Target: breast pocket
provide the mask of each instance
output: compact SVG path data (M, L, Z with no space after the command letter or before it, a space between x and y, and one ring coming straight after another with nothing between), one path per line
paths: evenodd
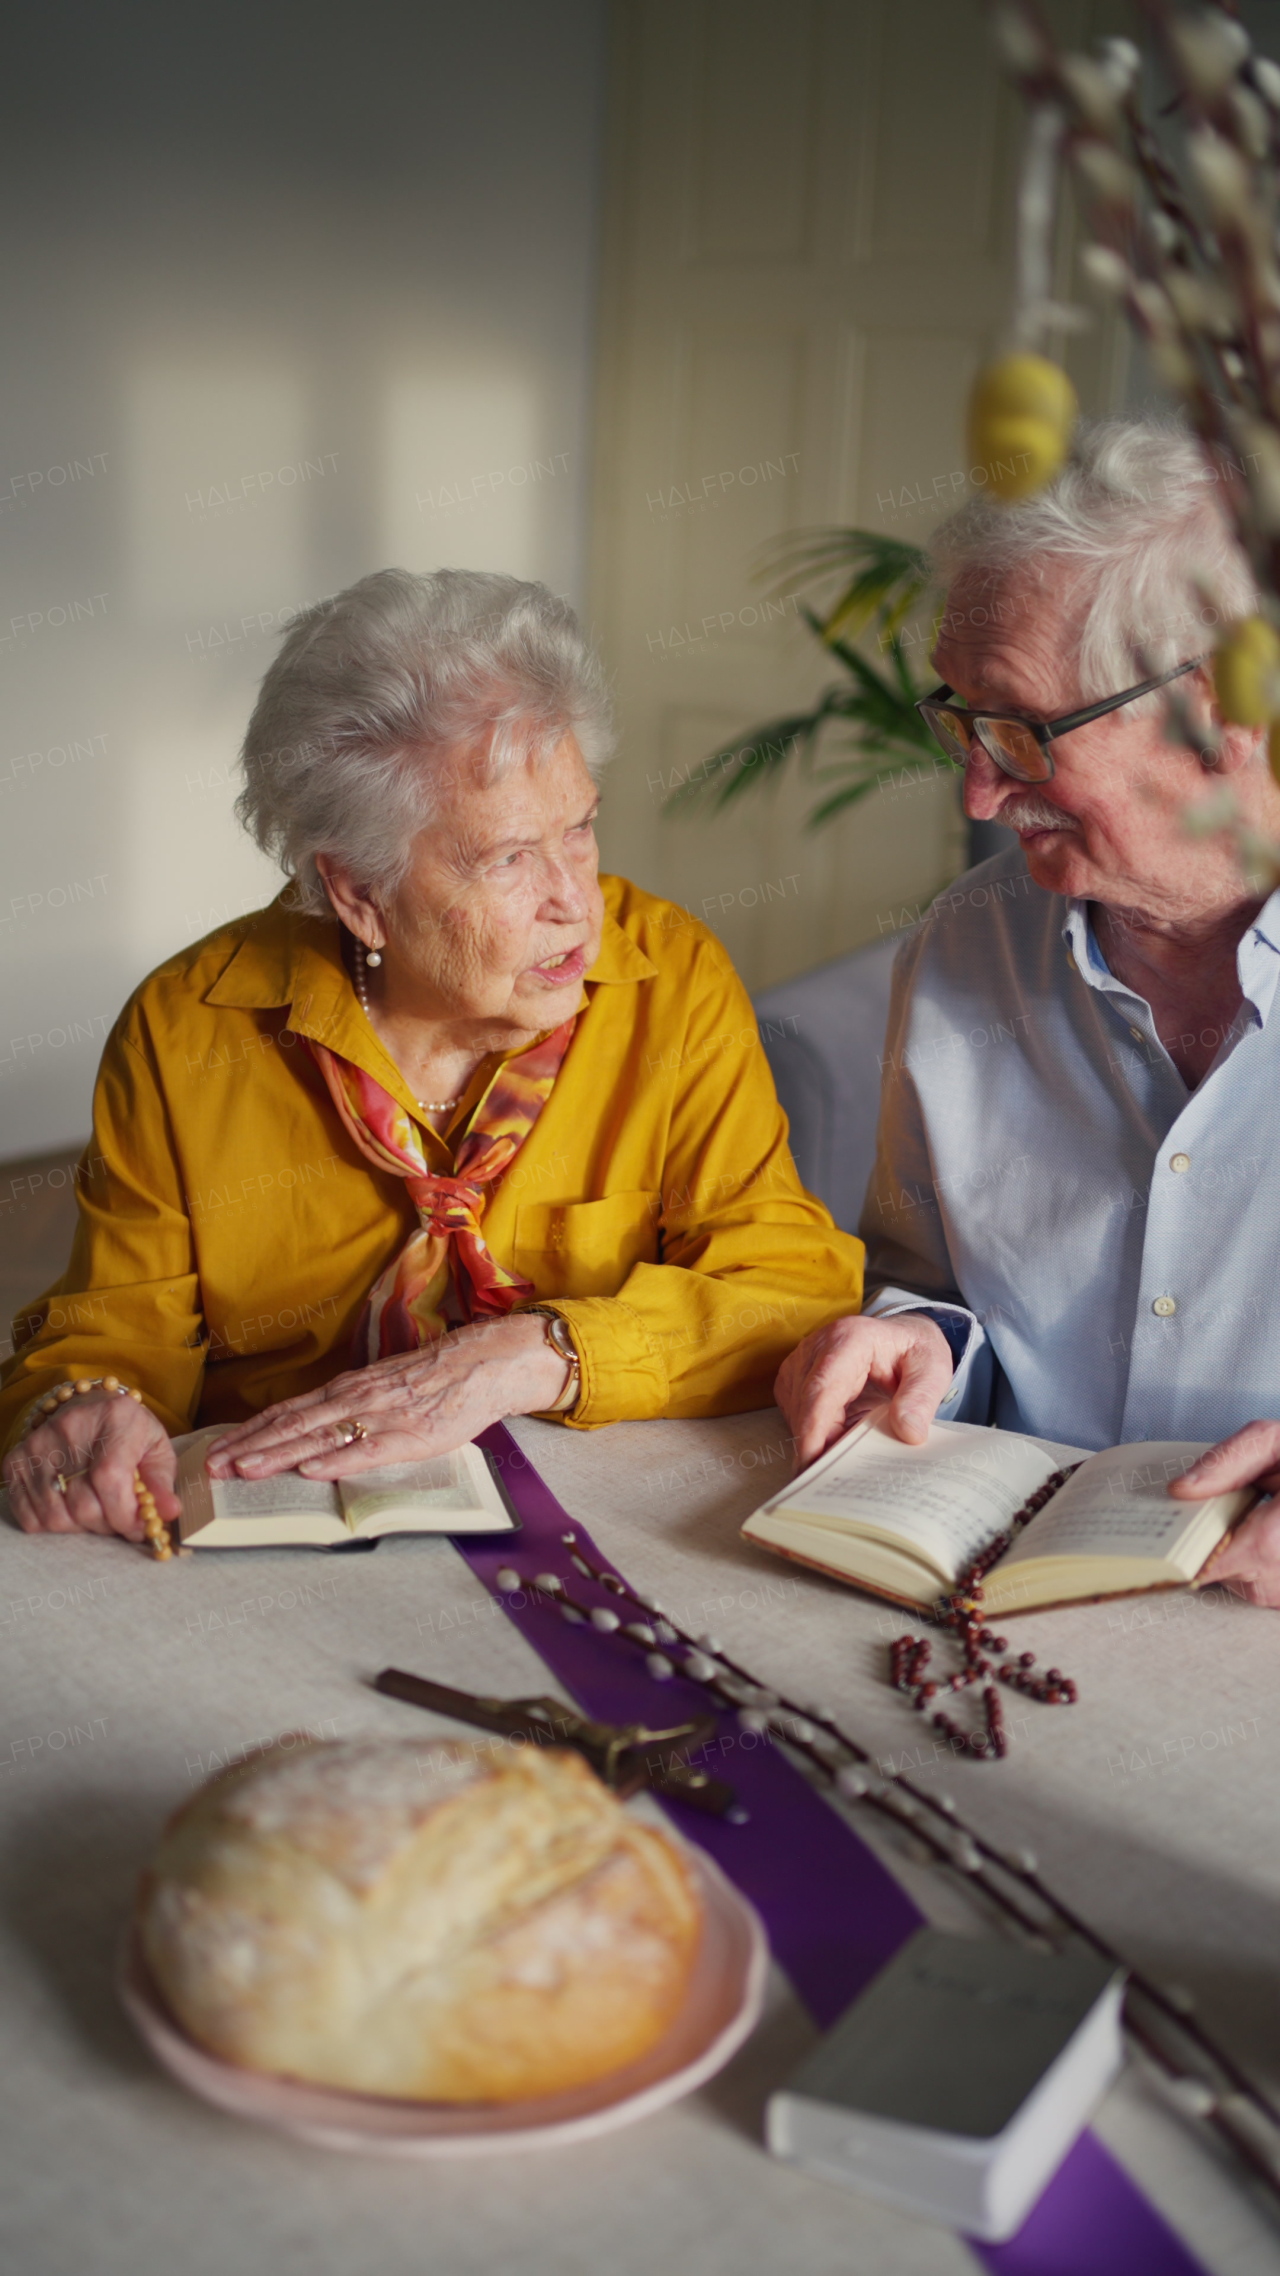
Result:
M518 1206L514 1263L516 1271L533 1282L540 1296L588 1297L616 1295L636 1263L658 1261L659 1196L630 1191L593 1202L567 1204L529 1203Z

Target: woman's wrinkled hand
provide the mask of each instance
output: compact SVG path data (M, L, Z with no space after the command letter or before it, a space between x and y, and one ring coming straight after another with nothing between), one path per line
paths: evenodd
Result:
M1247 1486L1269 1496L1280 1496L1280 1421L1255 1420L1209 1450L1167 1489L1173 1499L1199 1500ZM1204 1579L1260 1606L1280 1609L1280 1500L1267 1500L1236 1525L1206 1569Z
M279 1403L232 1429L210 1447L206 1460L211 1477L259 1479L293 1468L310 1478L337 1480L385 1465L424 1460L456 1449L492 1423L512 1414L536 1413L553 1406L565 1387L566 1363L547 1343L542 1318L515 1315L453 1331L429 1346L343 1374L316 1390ZM343 1446L341 1425L349 1418L362 1423L368 1436Z
M180 1513L174 1489L176 1458L169 1436L157 1418L133 1399L107 1393L71 1399L13 1449L2 1464L15 1523L26 1533L114 1533L132 1541L144 1538L133 1479L136 1470L153 1492L161 1519L173 1523ZM54 1482L59 1476L65 1480L65 1494Z
M924 1443L935 1413L953 1381L954 1362L948 1341L934 1321L919 1313L908 1312L887 1317L853 1315L834 1321L805 1338L785 1360L775 1382L775 1397L794 1436L796 1470L804 1468L875 1405L888 1402L887 1424L894 1435L909 1443Z

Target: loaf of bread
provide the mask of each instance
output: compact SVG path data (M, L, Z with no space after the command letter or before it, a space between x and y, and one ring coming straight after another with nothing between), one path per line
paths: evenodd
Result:
M565 1749L434 1747L411 1740L322 1742L250 1760L205 1785L172 1819L139 1891L138 1934L152 1975L176 2019L204 2048L250 2070L381 2096L449 2102L507 2102L561 2091L600 2079L649 2050L674 2018L686 1989L700 1934L700 1902L690 1870L674 1843L632 1819L579 1756Z

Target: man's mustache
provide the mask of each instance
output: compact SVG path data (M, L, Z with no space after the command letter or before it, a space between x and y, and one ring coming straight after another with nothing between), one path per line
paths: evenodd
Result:
M996 818L1000 824L1016 831L1046 830L1061 830L1073 827L1072 818L1043 798L1033 795L1012 797L1002 807Z

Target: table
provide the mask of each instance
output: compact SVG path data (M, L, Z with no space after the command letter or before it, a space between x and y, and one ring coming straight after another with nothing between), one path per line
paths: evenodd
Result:
M198 1555L158 1568L114 1542L4 1534L0 1546L3 2067L1 2269L25 2276L225 2276L395 2276L429 2267L433 2276L640 2276L668 2266L749 2276L971 2276L976 2264L958 2238L772 2162L760 2147L763 2097L812 2042L808 2018L776 1975L763 2025L722 2077L675 2109L591 2147L446 2165L332 2156L243 2125L195 2102L158 2072L125 2023L113 1990L113 1959L134 1881L166 1815L210 1769L278 1732L452 1734L450 1726L370 1692L367 1679L390 1662L469 1688L516 1694L547 1688L546 1671L447 1541L387 1540L369 1557L280 1550ZM712 1631L757 1673L807 1699L829 1700L867 1744L945 1790L994 1838L1030 1842L1051 1882L1138 1961L1194 1990L1206 2018L1259 2075L1278 2085L1280 1814L1273 1803L1280 1706L1280 1618L1219 1597L1159 1597L1024 1618L1017 1640L1079 1678L1077 1709L1012 1711L1013 1752L1002 1766L938 1761L921 1722L884 1683L885 1642L905 1624L897 1612L741 1544L737 1525L786 1474L786 1431L774 1411L705 1422L645 1422L585 1434L525 1420L512 1427L554 1491L637 1586L655 1592L683 1624ZM1105 2103L1097 2128L1216 2276L1280 2271L1280 2233L1232 2166L1129 2073ZM964 1898L942 1877L882 1848L909 1890L940 1926L965 1921Z

